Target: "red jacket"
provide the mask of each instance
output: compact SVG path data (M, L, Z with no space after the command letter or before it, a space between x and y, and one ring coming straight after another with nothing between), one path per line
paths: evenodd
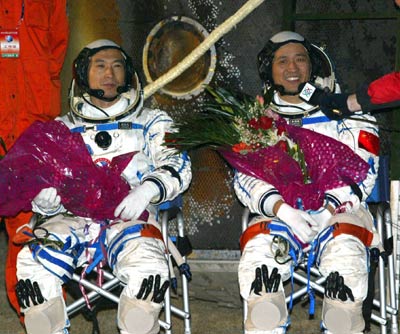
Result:
M370 83L368 89L368 94L371 100L371 103L376 104L380 104L389 103L400 100L400 72L392 72L381 77Z
M19 26L20 54L19 58L0 58L0 85L1 89L0 110L0 136L5 140L8 149L16 138L35 120L47 120L52 119L59 115L61 106L60 93L60 75L66 52L69 32L66 11L66 0L0 0L0 30L10 30L15 29Z
M53 119L60 114L61 104L60 74L66 53L69 33L68 20L66 10L66 0L0 0L0 31L7 31L18 30L20 45L19 58L6 58L0 57L0 87L1 91L0 106L0 134L9 149L21 133L36 120L48 120ZM17 254L20 248L14 245L11 241L18 227L26 223L30 215L25 213L15 217L7 219L6 227L10 240L8 251L6 274L7 280L7 290L10 301L14 308L20 310L15 296L16 272L15 266ZM4 154L0 147L0 155Z

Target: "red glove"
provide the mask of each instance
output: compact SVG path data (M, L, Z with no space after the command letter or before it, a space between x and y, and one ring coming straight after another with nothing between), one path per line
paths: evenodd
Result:
M364 112L368 112L374 110L396 107L400 106L400 72L393 72L383 76L368 84L362 86L356 91L357 100L361 107Z

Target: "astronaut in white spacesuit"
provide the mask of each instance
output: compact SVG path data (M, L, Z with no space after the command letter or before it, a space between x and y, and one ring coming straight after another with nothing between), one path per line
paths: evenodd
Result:
M241 238L242 255L239 266L240 292L248 307L245 329L248 334L272 334L285 333L290 322L282 283L291 277L292 269L302 260L305 253L311 248L319 270L327 279L322 315L322 325L326 333L343 334L363 333L364 321L362 315L362 305L367 293L368 263L368 248L378 240L365 201L373 187L377 176L379 141L376 125L363 121L375 119L368 115L359 115L347 120L331 120L322 113L319 107L308 103L301 89L307 82L314 87L325 88L333 92L338 91L332 64L324 51L294 32L284 31L272 36L258 56L260 76L266 86L275 90L272 102L273 110L292 124L304 127L333 138L347 145L370 165L368 174L363 182L325 191L323 206L318 210L308 210L299 206L294 207L286 203L283 197L273 185L240 172L235 173L234 186L239 200L255 215Z
M18 255L17 274L19 281L17 292L24 315L27 334L51 334L68 333L69 322L67 318L61 285L66 282L76 267L93 263L106 252L107 261L113 272L126 285L121 295L118 310L118 328L122 334L153 334L159 332L158 318L165 292L168 287L169 270L165 256L165 247L156 218L156 205L175 198L187 189L191 180L191 166L189 158L163 145L165 133L172 132L172 120L164 111L143 108L143 96L138 77L133 68L132 60L120 46L110 40L97 40L86 46L74 61L74 73L70 94L70 113L57 119L66 124L73 131L81 134L94 162L103 166L109 164L113 158L129 153L135 153L120 175L130 184L130 192L115 209L115 219L100 221L65 214L65 210L55 188L44 188L32 201L33 211L50 218L37 229L35 236L40 235L39 230L49 237L46 244L38 244L34 247L26 245Z

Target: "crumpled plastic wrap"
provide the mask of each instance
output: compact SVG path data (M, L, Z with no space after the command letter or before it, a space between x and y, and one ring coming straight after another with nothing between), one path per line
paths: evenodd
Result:
M290 155L281 149L277 145L242 154L235 152L230 149L220 149L219 151L226 161L234 168L243 173L262 180L274 186L280 193L286 202L296 208L300 197L304 210L318 210L323 204L325 191L332 189L362 182L366 177L369 169L369 164L365 161L346 145L332 138L307 129L283 123L289 137L298 144L304 155L310 180L311 181L305 184L300 166Z
M37 121L28 128L15 143L0 163L0 216L13 216L22 211L31 211L31 202L41 189L49 187L56 187L62 203L66 209L76 215L100 220L114 217L113 213L115 208L129 192L130 186L120 175L135 153L130 153L114 158L109 167L100 167L94 164L90 155L80 134L71 132L65 124L59 121L41 122Z

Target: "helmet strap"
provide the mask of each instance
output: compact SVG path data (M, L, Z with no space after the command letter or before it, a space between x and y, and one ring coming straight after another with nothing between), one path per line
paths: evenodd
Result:
M95 105L84 96L82 96L83 100L91 106L95 108L101 112L107 117L110 117L104 110L99 107ZM104 99L102 98L101 98L102 100ZM119 96L118 94L117 96ZM115 101L115 98L114 99Z

